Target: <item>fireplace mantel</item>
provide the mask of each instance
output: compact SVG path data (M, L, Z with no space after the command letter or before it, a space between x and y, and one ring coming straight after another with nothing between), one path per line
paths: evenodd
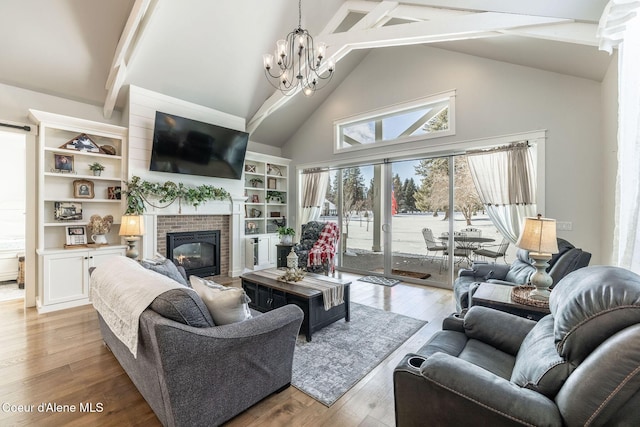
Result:
M243 267L243 263L241 247L242 227L242 212L246 198L245 196L232 196L231 201L212 201L204 203L196 208L192 206L179 206L177 201L165 208L155 208L150 206L144 215L145 219L145 228L146 232L142 239L142 249L141 253L143 258L152 258L158 253L157 238L157 233L158 217L163 216L190 216L194 215L209 216L216 215L229 216L229 225L228 230L220 230L224 233L228 233L229 247L228 253L229 259L229 269L228 273L230 277L237 277L242 273Z

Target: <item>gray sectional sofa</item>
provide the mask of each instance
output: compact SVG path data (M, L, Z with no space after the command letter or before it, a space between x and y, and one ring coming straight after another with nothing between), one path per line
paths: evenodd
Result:
M291 381L293 353L297 336L303 319L302 311L296 306L290 305L265 313L254 312L251 319L223 326L215 326L206 306L193 289L183 287L164 292L155 299L139 318L137 357L119 340L99 313L100 328L104 341L164 426L217 426L230 419L271 394L288 387ZM153 271L145 270L148 275L159 275ZM114 276L115 281L122 275Z

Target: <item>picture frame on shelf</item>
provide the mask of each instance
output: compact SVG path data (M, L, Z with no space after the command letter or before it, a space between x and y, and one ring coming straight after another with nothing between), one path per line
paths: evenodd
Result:
M257 234L258 232L257 224L253 222L247 222L246 227L246 234Z
M54 202L54 219L57 221L77 221L83 219L82 208L82 203L76 202Z
M66 246L84 245L88 244L87 243L87 235L85 226L65 226L66 232L65 234L66 238Z
M113 187L108 187L107 190L107 199L112 200L121 200L121 188L120 186L117 186Z
M58 154L54 154L54 172L70 173L74 171L74 155Z
M267 181L267 188L270 189L276 189L277 187L277 182L276 178L268 178Z
M65 143L61 148L97 153L101 153L102 152L100 148L89 136L83 133Z
M259 198L259 196L254 194L251 199L251 202L254 203L260 203Z
M95 197L94 190L94 182L87 180L74 180L73 182L74 194L74 198L83 198L92 199Z

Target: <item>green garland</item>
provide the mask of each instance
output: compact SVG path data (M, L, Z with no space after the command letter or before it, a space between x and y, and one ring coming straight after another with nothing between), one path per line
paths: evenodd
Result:
M155 183L142 180L138 176L133 176L130 182L126 182L127 190L122 192L127 196L127 209L125 214L130 215L141 215L146 209L145 202L154 207L161 208L165 208L169 206L177 200L180 205L180 211L183 202L196 208L204 202L212 200L221 200L230 199L230 194L224 189L207 185L203 185L196 187L187 187L181 183L177 184L171 181L167 181L163 183ZM149 197L157 198L159 204L164 204L164 206L157 206L148 201Z

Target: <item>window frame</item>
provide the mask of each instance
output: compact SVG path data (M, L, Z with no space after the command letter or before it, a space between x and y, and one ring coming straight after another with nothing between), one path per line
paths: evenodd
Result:
M419 141L424 141L456 134L455 105L456 90L447 91L410 101L389 106L367 112L335 120L333 124L334 128L334 139L333 152L334 154L365 150ZM377 141L372 143L343 147L342 136L344 128L355 124L385 119L420 107L438 103L444 101L448 101L448 129L419 135L407 136L394 139Z

